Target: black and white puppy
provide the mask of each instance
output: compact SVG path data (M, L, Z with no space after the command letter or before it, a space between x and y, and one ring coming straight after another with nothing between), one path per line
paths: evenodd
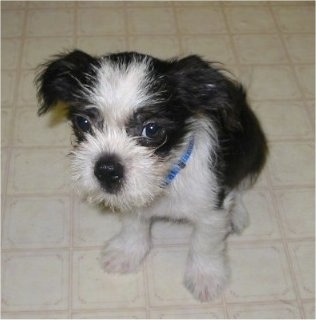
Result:
M266 139L254 114L249 108L243 87L197 56L165 61L134 52L121 53L98 57L91 56L81 51L75 51L57 56L43 66L36 79L40 104L39 115L47 112L59 102L66 103L77 142L72 153L73 177L78 187L89 201L104 204L114 211L122 213L122 231L106 245L102 254L102 266L108 272L127 273L137 269L151 248L150 231L152 219L163 217L173 220L187 220L194 225L184 278L184 284L196 298L202 301L211 300L219 294L229 278L229 268L227 264L225 239L231 231L240 233L248 223L248 216L241 200L241 193L254 183L265 162L267 151Z

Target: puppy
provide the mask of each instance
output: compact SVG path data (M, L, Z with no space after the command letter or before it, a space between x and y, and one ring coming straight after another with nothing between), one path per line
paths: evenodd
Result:
M39 115L46 113L60 101L66 103L70 119L77 142L72 153L72 173L76 184L89 201L104 205L116 212L122 213L122 231L108 243L102 253L102 266L108 272L124 273L136 271L151 248L150 236L151 222L156 218L167 218L175 221L184 220L191 222L194 227L184 276L184 284L198 300L207 301L217 297L229 279L229 268L226 255L226 238L232 232L240 233L248 224L248 215L241 201L241 193L253 184L264 165L267 153L266 139L256 117L247 104L245 89L238 83L227 77L211 64L194 55L183 58L165 61L134 52L128 52L96 57L77 50L56 57L41 67L36 79L40 106Z

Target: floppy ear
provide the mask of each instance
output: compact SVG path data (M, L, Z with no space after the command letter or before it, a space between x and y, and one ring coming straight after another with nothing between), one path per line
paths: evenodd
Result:
M98 60L83 52L78 50L75 50L69 53L66 53L55 56L53 60L49 61L41 66L39 71L35 79L35 84L37 88L37 95L40 106L38 113L40 115L46 112L60 101L68 103L74 103L79 102L85 98L83 92L90 87L94 78L93 76L96 72L94 67Z
M175 93L175 97L178 101L192 112L204 113L212 116L229 130L233 130L239 127L239 114L241 109L246 102L246 94L241 84L227 77L209 63L203 60L199 56L193 55L180 60L176 62L169 77Z

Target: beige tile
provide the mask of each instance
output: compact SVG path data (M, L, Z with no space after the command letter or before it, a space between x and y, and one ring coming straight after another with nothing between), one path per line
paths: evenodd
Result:
M276 7L285 6L290 6L288 5L295 6L301 6L310 7L314 8L315 5L313 1L306 0L296 1L289 0L286 0L282 1L272 1L269 3L273 6L278 6Z
M267 191L261 190L253 190L245 192L243 198L245 206L249 214L250 223L249 227L245 229L241 235L232 235L228 240L235 241L246 241L263 240L276 239L280 238L280 234L276 217L274 213L274 209L272 205L272 200L270 195Z
M298 242L296 243L290 243L290 252L293 263L299 291L301 298L306 299L313 299L315 296L315 247L314 242Z
M25 18L24 11L20 10L8 10L2 12L1 19L2 19L1 24L2 28L1 33L2 37L18 37L22 35L22 32Z
M115 308L144 307L145 303L143 278L141 270L140 272L133 274L108 274L103 271L98 260L99 260L100 250L94 250L92 251L75 251L73 257L73 307L76 309L98 309L108 307Z
M299 101L298 102L294 101L285 102L281 101L277 102L269 102L263 101L259 102L253 103L253 108L255 111L262 124L264 131L269 139L284 139L291 138L295 139L300 138L304 139L313 137L313 129L308 120L308 115L304 107L304 103Z
M43 311L33 312L27 312L24 311L20 312L3 312L1 313L2 317L2 319L67 319L68 317L68 312L66 311L53 311L47 312Z
M129 0L124 2L127 7L134 7L132 8L141 7L170 7L172 3L172 1L162 1L158 0L152 1L142 1L144 0L136 1L132 0L132 1Z
M195 54L202 55L206 59L212 61L216 61L227 64L235 64L235 58L232 50L231 43L229 36L223 35L211 35L205 36L182 36L182 45L184 54Z
M41 64L52 58L52 56L71 49L73 48L73 41L71 37L59 37L57 38L35 38L27 39L24 44L24 47L22 61L22 68L27 69L32 69L37 67ZM39 47L42 50L38 50Z
M298 88L292 70L287 66L254 66L250 67L243 67L241 70L241 79L244 84L249 88L249 93L251 97L256 100L266 100L297 99L301 98L301 94Z
M14 198L7 199L6 211L4 217L4 228L2 245L6 248L35 248L58 247L64 247L68 245L69 241L69 212L70 210L69 199L65 198Z
M300 313L298 307L294 304L287 302L285 303L279 302L273 304L263 303L265 304L248 305L232 305L228 307L230 316L233 319L291 319L300 318Z
M51 9L56 8L73 7L75 3L74 1L28 1L28 6L31 8L44 8Z
M194 299L190 292L187 290L183 284L183 279L188 250L185 248L157 248L152 251L147 259L148 269L150 272L150 276L148 280L149 290L150 305L156 307L160 306L189 305L200 305L200 302ZM216 304L220 303L221 299L218 299L212 303Z
M27 36L72 36L74 33L74 11L71 9L65 8L63 9L36 9L28 11L27 32Z
M223 5L226 6L251 6L267 6L269 2L270 1L245 1L233 0L231 1L223 1Z
M69 124L65 120L58 123L52 124L52 114L47 115L49 116L39 118L37 114L36 106L34 109L28 108L19 108L19 115L16 119L15 124L15 131L14 144L17 146L70 146L70 142L71 128Z
M13 116L14 114L12 109L3 109L1 112L1 146L4 147L8 146L12 140L12 128Z
M9 180L9 184L8 189L11 194L21 193L29 194L33 193L48 194L53 192L56 193L65 193L69 191L69 182L70 178L69 169L69 163L66 157L68 151L61 149L46 149L30 148L26 149L22 148L18 148L13 151L10 165Z
M229 246L229 255L231 263L232 277L231 283L225 294L227 302L253 302L277 300L293 300L295 297L285 254L282 245L277 243L256 244L242 245L237 246L236 244Z
M145 309L131 309L127 310L118 310L109 311L111 310L100 311L98 310L75 312L72 313L72 318L77 319L145 319L147 318L146 311Z
M80 9L78 12L78 34L83 36L84 35L96 36L97 35L108 35L110 34L121 35L125 32L124 15L123 11L119 9L109 9L96 8L92 9Z
M295 63L315 63L315 34L290 34L284 36L287 48L290 55L291 60Z
M199 8L197 7L186 7L182 8L177 8L176 10L179 27L180 32L186 34L202 34L219 33L223 33L227 32L226 27L224 22L224 18L220 9L221 8L213 7L212 8L206 7Z
M124 6L125 3L126 2L118 0L120 1L78 1L78 4L79 8L95 7L106 8L116 7L120 7Z
M36 92L36 88L34 84L35 77L35 73L33 69L28 71L21 71L20 76L20 80L17 100L19 105L32 105L36 106L37 104Z
M88 246L102 246L108 240L114 236L119 233L121 226L118 216L105 211L100 207L89 205L87 203L77 200L75 204L74 211L74 244L81 247Z
M255 35L238 35L233 37L236 47L237 54L238 54L240 63L245 64L262 64L260 63L269 64L276 64L281 63L288 62L285 51L282 45L281 41L278 36L274 35L257 34Z
M172 10L168 8L157 8L148 7L144 8L127 8L128 26L128 32L133 35L142 35L153 34L151 35L163 34L170 35L176 33L176 26Z
M265 166L259 176L253 187L255 189L259 189L266 188L268 185L268 180L267 176L269 175L267 171L267 166Z
M16 69L18 64L19 56L20 52L19 51L21 46L21 42L20 39L2 39L1 46L2 46L1 51L1 67L3 70L12 69Z
M220 62L216 62L216 60L213 64L213 67L217 68L223 75L230 79L234 80L239 79L238 81L240 81L240 67L232 64L224 64Z
M303 307L305 315L305 318L308 319L315 319L315 302L313 301L311 302L307 302L303 303Z
M310 124L311 122L312 126L314 133L314 138L315 136L315 101L307 101L306 103L308 112L309 112L310 120Z
M2 105L5 105L10 106L13 104L15 87L16 87L16 75L15 71L7 70L1 72L1 83L2 81L1 88L1 99Z
M159 58L166 59L174 57L180 55L179 42L176 37L167 35L165 36L134 36L129 38L129 49L152 55Z
M60 251L59 252L49 252L5 254L2 261L3 267L2 272L3 276L2 299L2 311L13 311L60 310L67 309L68 301L68 253Z
M291 238L295 238L314 237L315 233L315 197L314 199L315 194L313 189L299 189L297 190L280 190L276 191L280 214L287 237Z
M90 54L95 55L104 55L115 52L123 51L127 50L126 38L118 36L109 36L101 37L103 36L96 37L91 36L87 37L78 37L77 47L82 50Z
M304 96L308 99L314 99L315 97L315 66L313 65L304 65L300 66L296 66L296 73L301 87L304 93Z
M3 10L18 9L22 9L26 7L27 2L25 1L3 1L1 4L1 9Z
M225 8L225 13L227 17L228 24L232 33L271 33L277 31L271 14L270 13L268 8L263 7L249 6L242 6L237 5Z
M150 318L159 319L225 319L225 313L222 307L202 308L192 308L164 308L160 310L152 310L150 313Z
M3 224L2 306L2 318L226 318L290 318L315 318L314 289L314 245L312 240L315 228L314 207L314 128L315 124L314 83L314 2L219 2L197 1L180 2L106 1L85 1L81 2L55 1L11 2L2 2L2 147L1 158L2 162ZM226 304L222 306L222 299L205 305L195 300L182 284L192 226L160 221L154 224L152 231L154 250L145 261L145 266L139 273L124 276L104 274L98 260L102 244L119 232L120 222L116 216L77 200L70 205L70 172L68 159L70 135L69 127L51 113L39 120L36 115L37 105L34 83L35 67L61 51L75 46L95 56L119 51L136 50L162 58L198 53L210 61L218 60L240 77L250 90L250 97L254 100L253 108L260 119L271 145L267 166L254 189L244 194L244 201L250 215L250 225L241 236L229 237L228 247L232 264L233 279L226 292ZM298 310L289 272L290 267L295 277L303 310ZM286 259L284 247L280 244L280 225L290 246L290 262ZM69 246L69 239L74 248L70 267L68 252L58 251ZM278 38L278 29L283 32L285 48ZM295 74L285 57L285 49L294 66ZM21 55L21 37L25 34ZM242 66L236 69L236 58ZM267 191L272 185L277 190ZM277 202L271 201L272 192ZM70 210L74 211L70 220Z
M188 244L190 241L192 230L192 225L185 223L180 223L164 221L158 221L153 224L152 229L152 237L153 243L158 245L175 244Z
M8 158L8 152L6 148L2 147L1 150L1 190L2 194L5 194L6 190L7 174L8 174L7 170ZM4 199L4 197L1 204L3 205ZM2 205L1 208L2 210Z
M299 142L275 142L270 144L269 166L273 185L277 186L298 185L314 184L314 143L310 142L301 143Z
M201 7L199 8L208 7L208 8L215 7L220 7L220 1L208 1L200 0L202 1L196 0L192 0L194 1L175 1L174 3L176 7Z
M314 10L307 6L283 6L279 7L275 6L277 7L273 7L274 12L281 31L286 32L314 32L315 23L315 19Z

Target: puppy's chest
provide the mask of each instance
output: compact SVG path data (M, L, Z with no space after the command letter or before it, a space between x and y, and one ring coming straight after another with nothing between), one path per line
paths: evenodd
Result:
M193 155L187 165L163 192L161 196L156 199L151 205L144 209L143 213L145 217L164 217L177 220L178 219L187 219L191 221L203 218L211 212L216 201L216 194L217 184L215 176L210 170L208 166L208 157L197 156ZM198 146L195 153L199 154Z
M200 181L199 185L182 184L182 183L175 186L171 186L165 190L164 194L143 211L144 217L162 217L176 220L185 219L192 221L211 211L212 203L212 194L208 188L208 184L204 181Z

